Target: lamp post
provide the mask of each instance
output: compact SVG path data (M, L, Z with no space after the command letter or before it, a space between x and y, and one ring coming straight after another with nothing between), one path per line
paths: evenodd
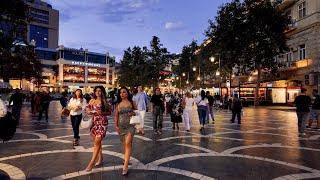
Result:
M219 62L218 60L219 66L218 71L216 71L216 76L219 76L219 95L221 95L221 55L219 54L215 54L219 56ZM215 62L215 57L211 56L213 57L210 57L210 61L213 62Z

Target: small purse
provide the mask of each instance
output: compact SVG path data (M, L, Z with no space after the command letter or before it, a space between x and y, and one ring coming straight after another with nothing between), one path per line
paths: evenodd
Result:
M135 116L131 116L130 120L130 124L135 125L139 125L140 124L142 120L139 110L135 110L135 112L134 110Z
M86 113L82 115L84 116L83 117L81 122L80 127L84 129L89 128L91 128L93 121L93 115L90 115Z
M69 116L70 114L70 110L66 108L63 108L61 114L63 116Z

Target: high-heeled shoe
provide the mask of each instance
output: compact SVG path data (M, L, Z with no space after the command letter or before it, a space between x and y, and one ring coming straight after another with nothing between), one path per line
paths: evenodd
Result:
M128 169L123 169L122 174L124 176L128 175Z
M99 162L95 163L95 167L103 165L103 160L102 160Z
M92 165L88 165L88 167L84 170L87 172L91 172L94 166Z

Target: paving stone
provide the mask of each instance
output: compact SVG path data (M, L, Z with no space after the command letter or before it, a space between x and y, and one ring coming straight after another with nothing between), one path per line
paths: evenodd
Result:
M134 136L132 156L139 161L132 160L128 177L121 177L122 165L122 145L115 131L113 117L109 117L108 135L102 141L104 154L104 162L103 167L96 168L90 173L83 171L91 157L93 142L88 129L80 129L80 146L76 148L72 147L73 135L70 119L59 117L61 108L58 101L53 101L50 106L49 113L49 124L42 120L39 124L36 117L30 116L30 107L24 106L22 110L21 121L18 132L9 143L0 143L0 163L5 163L15 167L10 168L0 167L0 179L9 179L8 173L2 170L10 171L10 169L19 168L28 179L64 178L79 179L184 179L270 179L279 177L283 179L294 179L294 175L306 178L312 173L312 178L319 178L320 170L319 160L320 156L320 142L318 138L320 132L312 129L306 129L307 136L301 139L297 135L297 122L295 112L281 109L273 109L261 107L257 108L245 108L245 115L241 125L230 124L231 113L225 109L215 112L215 124L206 125L205 129L201 133L196 111L192 111L192 119L191 132L187 133L182 122L179 131L172 129L169 115L164 116L163 135L154 135L152 128L153 123L151 112L146 114L146 127L144 136ZM202 148L211 150L219 153L206 153ZM47 140L39 140L39 136L43 138L50 138ZM161 162L160 166L155 166L156 161ZM12 175L22 176L18 172Z

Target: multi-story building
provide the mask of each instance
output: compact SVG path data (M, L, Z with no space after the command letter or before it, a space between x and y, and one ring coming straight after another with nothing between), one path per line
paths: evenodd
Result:
M282 76L285 75L284 78L308 89L308 93L311 95L312 89L319 89L318 75L320 71L319 63L320 59L320 0L285 0L280 7L284 10L285 14L291 18L291 22L289 30L286 32L288 39L287 44L290 50L284 54L278 56L277 58L280 64L284 65ZM296 93L291 95L294 96Z
M27 41L30 42L33 40L36 42L36 47L49 48L54 49L58 47L59 33L59 11L54 9L53 9L51 5L41 0L25 0L25 1L30 8L30 12L29 13L31 17L31 21L27 26Z
M67 48L63 46L59 46L57 49L41 48L36 48L37 57L41 60L42 66L42 70L43 82L40 86L50 91L60 92L65 91L73 91L76 89L81 89L85 92L92 92L94 87L98 85L102 85L108 90L112 90L115 86L115 57L110 57L108 53L104 54L93 52L91 52L86 49L79 49Z

